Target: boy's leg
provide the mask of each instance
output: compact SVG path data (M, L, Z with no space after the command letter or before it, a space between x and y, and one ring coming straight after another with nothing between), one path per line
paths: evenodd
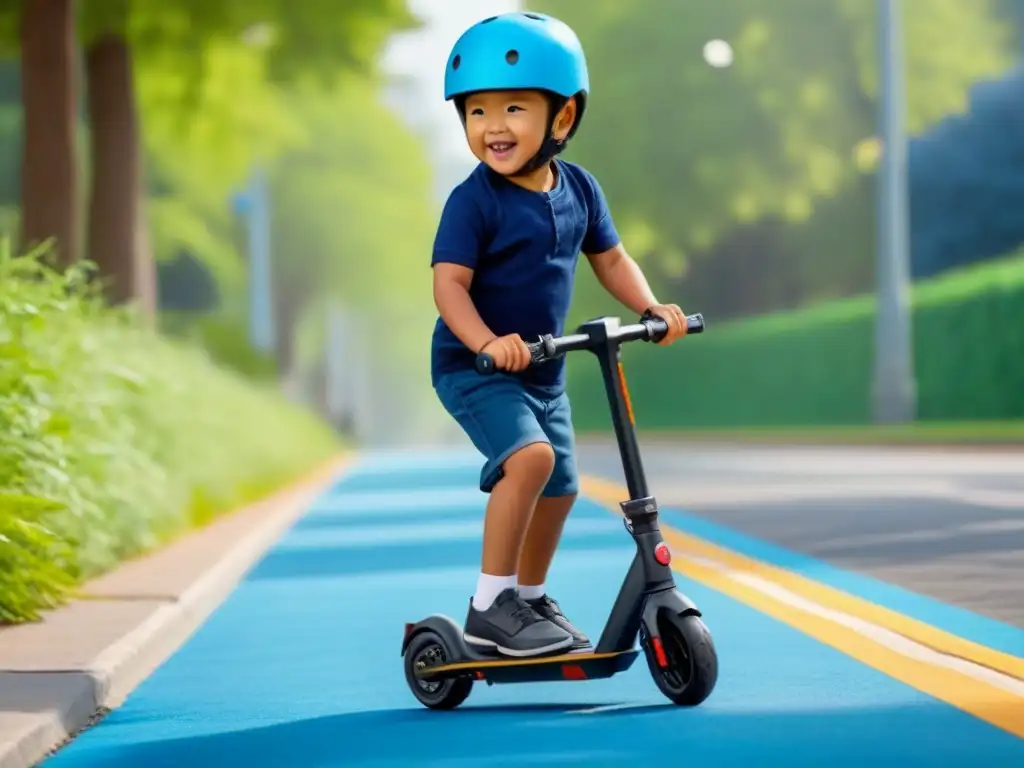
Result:
M576 499L579 485L575 451L575 443L568 397L563 394L556 399L543 403L541 424L554 450L555 462L550 478L538 500L528 528L519 562L518 574L520 595L543 617L570 633L573 638L573 649L587 648L591 644L586 635L571 624L562 613L558 604L546 592L547 574L561 538L565 523Z
M534 509L553 468L554 458L550 445L544 442L534 442L517 449L503 461L504 476L491 489L485 515L481 573L516 580L518 563L524 538ZM491 600L478 594L474 599L474 606L480 611L489 607Z
M533 599L541 596L548 572L563 531L564 525L576 498L575 493L556 496L541 496L537 501L525 537L517 569L520 592L528 599Z
M560 650L572 644L572 637L556 625L539 617L518 594L516 572L524 535L538 498L549 479L555 462L552 448L518 382L505 376L484 379L471 372L447 377L438 383L438 395L446 408L462 427L486 460L481 472L480 489L490 493L485 519L482 564L476 591L470 603L464 633L468 643L495 648L508 655L529 656Z

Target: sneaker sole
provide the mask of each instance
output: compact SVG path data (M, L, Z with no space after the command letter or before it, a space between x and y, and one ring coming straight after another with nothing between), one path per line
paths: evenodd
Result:
M541 647L524 650L511 649L492 641L466 634L463 635L464 639L468 644L495 649L504 655L520 658L529 657L546 654L551 652L565 649L569 647L573 644L573 640L570 636L564 640Z

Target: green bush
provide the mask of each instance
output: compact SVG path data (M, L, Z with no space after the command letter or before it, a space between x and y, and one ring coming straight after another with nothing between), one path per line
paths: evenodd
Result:
M162 330L169 335L189 341L200 346L208 352L214 361L251 379L270 381L277 376L277 365L272 355L261 352L250 345L248 338L248 330L244 323L220 313L200 313L164 312L161 316Z
M623 348L623 360L640 428L762 427L866 424L870 422L875 326L875 297L862 296L801 310L718 325L709 314L707 334L684 340L668 349L647 345L630 345ZM918 393L918 418L924 421L1014 419L1024 418L1024 255L952 272L914 286L912 293L913 341ZM577 430L585 431L609 430L609 417L599 370L589 356L570 360L569 385Z
M313 416L294 407L269 385L257 384L215 364L201 348L165 338L135 321L129 312L107 309L86 286L83 268L60 274L45 267L36 255L13 258L0 254L0 614L0 623L34 620L41 610L60 604L82 580L104 572L122 560L156 546L222 512L288 482L337 449L335 434Z

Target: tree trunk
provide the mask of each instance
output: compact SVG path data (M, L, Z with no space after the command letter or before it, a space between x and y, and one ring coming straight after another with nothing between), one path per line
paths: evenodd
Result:
M142 202L145 193L143 181L139 130L132 72L131 48L119 29L101 34L88 46L85 57L91 141L92 171L88 228L88 255L97 265L111 305L135 302L147 317L152 317L156 308L156 272L145 226Z
M77 174L75 144L76 126L74 68L75 45L74 0L24 0L20 30L23 124L21 184L21 249L27 249L54 237L54 262L60 265L69 265L78 258Z

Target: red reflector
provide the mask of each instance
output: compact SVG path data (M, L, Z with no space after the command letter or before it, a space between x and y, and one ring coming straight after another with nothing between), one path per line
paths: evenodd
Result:
M563 678L567 680L586 680L587 676L582 667L578 665L562 665L561 669L562 669Z
M668 666L668 661L660 638L654 637L652 640L652 644L658 666L664 668Z
M484 680L485 678L483 671L478 670L476 673L476 677L480 680Z
M662 542L655 547L654 556L658 563L664 566L668 566L671 560L671 553L666 543Z

